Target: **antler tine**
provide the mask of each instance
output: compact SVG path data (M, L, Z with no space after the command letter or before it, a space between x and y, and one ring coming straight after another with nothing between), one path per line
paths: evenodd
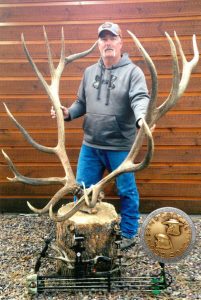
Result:
M7 161L10 169L13 173L15 175L14 178L6 178L9 180L13 182L20 182L32 185L38 185L57 184L61 184L65 185L67 179L63 178L54 177L44 178L31 178L24 176L17 171L17 169L7 154L2 150L4 157ZM23 127L14 117L10 111L5 103L3 103L7 113L9 117L20 131L28 142L35 148L41 151L52 154L56 152L55 151L54 148L44 146L40 144L33 140L33 139Z
M199 54L195 33L192 38L193 45L193 49L194 55L191 61L187 61L182 48L181 44L177 35L175 31L174 34L179 51L180 55L181 55L183 67L182 76L179 87L179 97L182 95L186 88L189 82L191 73L194 68L197 64L199 60Z
M5 103L3 103L7 113L11 120L13 121L16 126L20 131L28 142L35 148L41 151L49 153L55 153L54 148L50 147L47 147L40 144L33 140L33 139L23 127L14 117L10 111Z
M144 58L150 72L151 76L151 80L152 84L151 89L151 95L150 97L151 101L149 102L149 106L147 110L146 120L148 124L151 122L152 115L150 114L153 113L156 107L156 103L158 92L158 85L157 72L154 64L151 58L140 42L139 40L131 31L127 30L127 31L133 40L139 50Z
M41 73L38 69L31 56L27 48L24 37L23 32L21 35L22 45L23 43L23 48L27 58L31 65L38 77L44 87L47 92L48 89L48 85L45 80Z
M46 31L44 25L43 27L43 31L46 44L47 52L48 60L49 68L52 80L55 76L55 70L52 57L51 50L50 48L48 39Z
M176 102L179 98L178 94L179 90L180 75L178 59L176 48L174 43L172 39L168 34L169 33L165 33L166 36L168 40L170 46L172 58L173 62L172 63L173 74L172 81L172 85L171 90L167 98L157 109L156 121L176 104Z
M5 152L6 151L2 150L2 153L7 162L10 169L13 173L15 175L14 178L11 178L7 177L8 180L11 181L15 182L19 180L16 179L20 177L20 174L17 170L15 166L10 158Z
M47 52L48 60L49 67L52 81L51 83L55 85L56 83L57 87L57 91L59 88L59 82L60 78L65 66L65 48L64 35L64 31L62 26L61 33L61 51L59 63L57 67L58 68L55 68L53 63L52 54L48 39L45 27L43 27L45 41L46 43Z
M142 117L143 124L139 132L138 136L140 140L144 138L144 135L146 135L147 139L147 150L144 158L142 161L142 162L136 164L135 165L134 160L138 154L140 149L140 145L141 143L139 141L139 148L137 147L133 147L129 153L129 154L125 160L124 169L122 165L120 165L120 168L122 168L124 173L125 172L135 172L139 171L143 169L149 165L153 156L154 150L154 142L153 138L152 133L148 125L144 119ZM136 138L136 143L138 143L138 141ZM141 130L142 132L142 133L140 132ZM130 167L129 165L130 163Z
M56 245L53 244L49 247L58 253L59 255L60 256L51 257L53 256L48 256L48 258L53 259L60 260L66 263L67 265L68 263L68 268L72 269L74 268L71 263L73 263L73 261L72 261L68 258L67 254L63 249Z
M50 205L49 210L49 215L52 220L56 222L60 222L70 218L72 216L79 210L84 203L85 202L86 192L88 195L92 192L92 188L91 187L87 189L86 189L85 193L74 205L72 209L65 214L61 216L54 214L52 209L53 207L54 206Z
M98 43L98 41L96 41L93 45L92 47L87 50L80 53L69 55L69 56L65 58L65 63L67 64L75 60L83 57L91 53L96 47Z
M41 209L38 209L34 207L28 202L27 201L27 205L28 205L30 209L36 213L41 213L39 214L46 213L49 209L50 207L54 207L58 201L68 193L72 192L73 188L71 187L67 187L66 185L63 187L58 191L57 192L51 199L47 204L46 206Z
M64 35L64 31L62 26L61 35L61 50L59 63L56 70L56 73L60 74L63 70L63 69L65 66L65 46Z
M44 36L46 44L48 58L48 62L51 76L51 85L48 85L46 81L36 65L33 60L27 48L23 33L21 36L22 41L24 50L28 60L30 63L32 67L46 91L52 103L56 110L57 114L60 109L60 102L58 93L59 87L59 83L61 75L65 66L64 43L64 34L62 34L62 49L61 51L62 55L61 55L59 64L56 69L54 68L51 51L45 28L43 27Z
M199 54L195 35L193 35L193 47L194 55L192 60L188 62L184 54L181 44L177 35L175 31L174 33L176 41L182 61L183 68L181 78L180 77L179 67L178 63L178 59L177 55L176 48L171 37L166 33L166 36L170 45L173 62L173 81L171 91L168 97L164 103L156 110L158 110L156 120L158 119L174 106L175 106L177 102L182 95L186 89L190 79L190 76L194 67L196 66L199 60Z
M57 184L61 184L65 185L66 181L66 178L51 177L47 178L31 178L24 176L21 174L20 174L10 158L3 149L2 152L2 153L7 162L10 169L14 175L14 177L12 178L7 177L8 180L14 182L20 182L25 183L31 185L44 185Z

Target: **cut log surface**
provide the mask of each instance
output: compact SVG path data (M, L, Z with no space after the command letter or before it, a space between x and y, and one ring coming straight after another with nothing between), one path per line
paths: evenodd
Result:
M117 231L116 231L119 225L119 218L114 206L110 204L105 202L101 202L96 205L97 213L93 214L89 214L81 211L79 211L66 221L58 222L57 225L57 245L61 248L66 252L69 259L75 262L76 258L76 254L75 247L80 243L82 260L84 262L93 259L98 256L103 256L111 258L111 264L117 253L117 247L115 243ZM63 215L73 207L74 203L69 203L66 205L61 207L58 212L59 217ZM68 273L68 268L66 264L61 261L58 264L58 271L63 275ZM79 237L84 237L81 239L81 243L79 241Z

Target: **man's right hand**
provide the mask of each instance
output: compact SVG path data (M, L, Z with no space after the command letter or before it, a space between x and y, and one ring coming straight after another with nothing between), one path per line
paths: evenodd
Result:
M69 116L69 112L67 107L62 106L60 107L62 110L64 118L68 118ZM56 118L56 113L53 106L51 108L51 116L52 118Z

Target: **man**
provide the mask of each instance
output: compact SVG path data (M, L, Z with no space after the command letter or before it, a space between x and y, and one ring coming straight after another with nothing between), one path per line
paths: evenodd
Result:
M135 138L137 127L139 128L142 122L141 118L145 116L147 107L149 102L149 98L144 75L140 68L133 64L127 55L121 53L123 43L121 30L118 25L107 21L98 28L98 45L101 57L99 62L85 69L84 75L79 88L77 100L68 108L62 106L65 121L69 121L84 115L84 121L83 125L84 133L84 138L80 153L78 162L76 179L78 183L84 182L85 186L88 187L98 182L102 178L105 168L110 172L117 168L126 157L132 145ZM121 221L120 225L122 236L121 250L123 250L135 244L134 238L138 230L139 208L139 197L133 173L125 173L117 177L116 182L118 193L121 203ZM51 112L52 117L56 117L53 108Z

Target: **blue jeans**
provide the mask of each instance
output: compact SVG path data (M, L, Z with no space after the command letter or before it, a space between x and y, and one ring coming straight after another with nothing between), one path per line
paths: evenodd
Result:
M127 156L128 151L119 151L98 149L84 145L82 145L78 161L76 180L81 185L83 181L86 187L90 187L91 185L95 184L102 179L105 168L110 172L117 168ZM121 217L120 228L123 236L127 238L131 238L136 235L138 230L139 208L139 196L133 173L126 173L119 175L116 179L116 183L118 194L120 198L121 208Z

